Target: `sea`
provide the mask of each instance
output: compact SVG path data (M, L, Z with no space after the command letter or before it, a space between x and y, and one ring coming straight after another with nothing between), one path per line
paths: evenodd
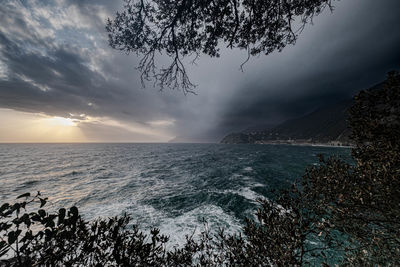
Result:
M73 144L0 144L0 205L6 202L13 202L17 196L27 192L34 193L38 191L49 200L47 206L49 210L56 210L62 207L77 206L84 218L90 220L125 214L130 215L133 224L137 224L144 232L155 226L164 234L170 237L169 246L179 246L183 244L187 235L195 235L207 227L216 231L223 226L228 233L239 233L246 217L253 218L258 205L257 199L273 198L273 191L287 187L294 181L301 178L306 168L319 164L318 153L327 157L334 156L350 159L350 149L333 147L281 145L259 145L245 144L241 145L219 144L151 144L133 143L121 144L88 143L80 144Z

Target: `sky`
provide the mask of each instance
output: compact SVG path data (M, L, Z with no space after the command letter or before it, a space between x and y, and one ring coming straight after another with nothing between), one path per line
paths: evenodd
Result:
M286 47L283 51L251 58L241 72L240 65L246 58L245 51L223 49L219 59L202 56L195 66L188 65L189 76L196 85L196 95L185 95L178 90L160 89L150 84L143 89L136 68L139 58L109 48L105 24L107 19L123 8L123 1L55 0L3 0L0 10L0 142L166 142L177 137L178 141L199 142L217 142L228 133L259 125L276 124L308 113L318 108L337 103L353 96L356 92L383 81L388 70L400 69L400 0L343 0L334 2L335 11L326 10L304 29L295 45Z

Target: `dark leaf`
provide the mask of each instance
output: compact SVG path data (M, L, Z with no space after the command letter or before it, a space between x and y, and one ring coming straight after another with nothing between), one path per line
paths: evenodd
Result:
M42 208L46 203L47 202L46 199L39 198L41 203L40 208Z
M29 197L30 195L29 191L28 193L25 193L17 197L17 199L25 197Z

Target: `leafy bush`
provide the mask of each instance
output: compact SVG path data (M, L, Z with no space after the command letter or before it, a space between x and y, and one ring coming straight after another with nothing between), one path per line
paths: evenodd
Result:
M355 102L350 111L350 124L352 128L352 137L355 143L352 153L355 164L350 165L338 159L331 159L324 161L322 166L310 169L303 178L303 184L305 197L312 205L312 209L326 219L320 228L328 236L333 230L340 231L348 238L348 244L345 248L347 256L345 262L349 264L364 265L374 264L383 265L390 263L400 265L400 77L398 73L392 71L383 87L361 92L355 97Z

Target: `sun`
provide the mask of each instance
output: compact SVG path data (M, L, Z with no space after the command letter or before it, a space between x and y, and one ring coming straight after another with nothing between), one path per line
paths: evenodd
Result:
M57 126L63 126L70 127L77 126L77 124L73 120L69 118L59 117L53 117L49 119L48 118L48 122L52 125Z

